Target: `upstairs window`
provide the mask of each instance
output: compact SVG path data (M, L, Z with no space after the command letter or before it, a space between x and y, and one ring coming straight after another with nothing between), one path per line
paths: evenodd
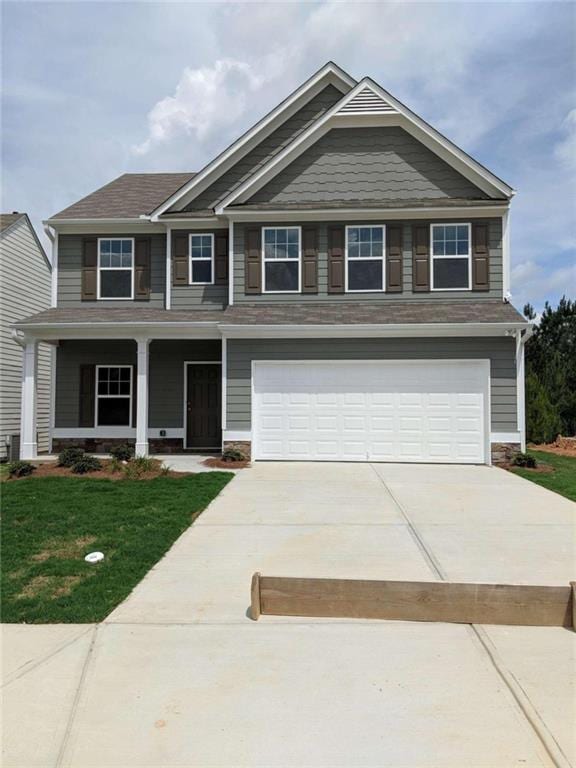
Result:
M471 290L471 224L431 224L431 232L432 290L440 291Z
M214 234L190 234L190 284L197 285L208 285L213 283L214 267Z
M132 402L132 366L96 366L96 426L131 426Z
M133 289L134 281L133 277L134 265L134 240L130 238L117 238L113 239L98 239L98 299L133 299Z
M384 226L374 226L366 227L348 226L346 230L346 291L351 292L360 292L383 291L385 283L384 265L385 253L384 242L385 230Z
M263 232L263 284L265 293L287 293L300 291L300 227L274 228L264 227Z

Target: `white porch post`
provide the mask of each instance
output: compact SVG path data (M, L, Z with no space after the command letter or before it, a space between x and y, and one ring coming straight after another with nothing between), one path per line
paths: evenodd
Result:
M22 371L21 414L20 445L20 458L24 460L36 459L37 455L37 436L36 403L37 399L36 386L37 352L37 342L27 340L23 348Z
M147 456L149 452L148 443L148 391L149 357L149 338L136 338L137 346L137 385L136 424L136 455L141 456Z

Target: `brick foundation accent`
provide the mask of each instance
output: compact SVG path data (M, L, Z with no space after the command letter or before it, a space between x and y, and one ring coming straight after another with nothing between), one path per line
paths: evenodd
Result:
M53 453L59 453L66 448L73 447L79 447L90 453L104 454L109 453L112 447L125 444L135 445L135 439L119 438L54 438L53 443ZM149 441L149 453L168 454L184 453L183 442L182 438L151 438Z
M247 460L251 459L251 441L224 441L223 445L223 449L232 448L239 450L244 454Z
M491 443L491 453L492 463L495 465L499 465L508 463L513 459L515 455L521 452L521 445L518 443Z
M149 452L152 454L179 454L184 453L183 440L182 438L149 438Z

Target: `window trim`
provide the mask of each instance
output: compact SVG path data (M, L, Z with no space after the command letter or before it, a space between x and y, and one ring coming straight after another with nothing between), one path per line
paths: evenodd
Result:
M445 292L472 291L472 226L471 222L464 222L460 221L455 223L449 222L446 223L442 222L431 223L429 239L430 243L430 290L434 292ZM468 255L461 254L438 256L434 256L434 241L433 237L434 231L434 227L447 227L449 226L466 226L468 229ZM434 287L434 261L445 259L463 259L468 258L468 287L448 288Z
M367 224L358 224L346 225L345 230L345 293L381 293L386 292L386 224L379 224L369 223ZM383 248L381 257L359 257L350 259L348 254L349 238L349 229L359 229L361 228L368 228L372 229L379 228L382 230L382 242ZM382 261L382 289L375 288L367 289L349 289L348 268L349 261Z
M97 300L106 301L130 301L134 300L134 281L135 259L135 238L131 237L121 237L110 236L106 237L101 237L97 238ZM100 261L101 257L101 241L130 241L132 244L132 265L130 269L131 275L131 280L130 284L131 290L129 297L101 297L101 270L110 271L128 271L127 267L101 267Z
M133 405L134 383L134 365L98 364L95 367L95 402L94 419L95 427L110 428L110 425L99 425L98 399L121 399L129 398L129 423L126 425L114 425L115 427L124 428L133 428ZM130 391L129 395L99 395L98 391L99 369L109 368L130 369Z
M297 294L302 292L302 226L288 224L279 226L265 226L261 228L261 270L262 294ZM266 259L265 252L265 231L276 231L283 228L287 230L294 229L298 231L298 260L289 258L279 259ZM298 288L294 290L266 290L266 263L294 263L296 261L298 265Z
M214 285L215 275L215 238L214 233L206 232L191 232L188 239L189 247L189 257L188 261L189 277L188 284L192 286ZM207 236L211 238L211 252L210 259L204 258L197 258L193 259L192 254L192 237L205 237ZM202 262L210 261L211 267L211 282L201 282L193 281L193 269L192 267L193 261Z

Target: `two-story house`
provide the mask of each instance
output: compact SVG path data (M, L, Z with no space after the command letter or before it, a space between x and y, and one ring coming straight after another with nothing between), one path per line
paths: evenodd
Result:
M523 345L530 326L507 301L510 271L509 208L514 190L369 78L357 81L330 62L198 173L125 174L49 219L53 240L53 307L17 325L26 346L24 384L30 416L21 455L36 455L34 419L36 345L41 340L57 345L52 439L55 450L72 443L103 451L116 441L135 440L137 453L216 449L238 443L257 460L309 460L489 463L495 451L524 445Z

